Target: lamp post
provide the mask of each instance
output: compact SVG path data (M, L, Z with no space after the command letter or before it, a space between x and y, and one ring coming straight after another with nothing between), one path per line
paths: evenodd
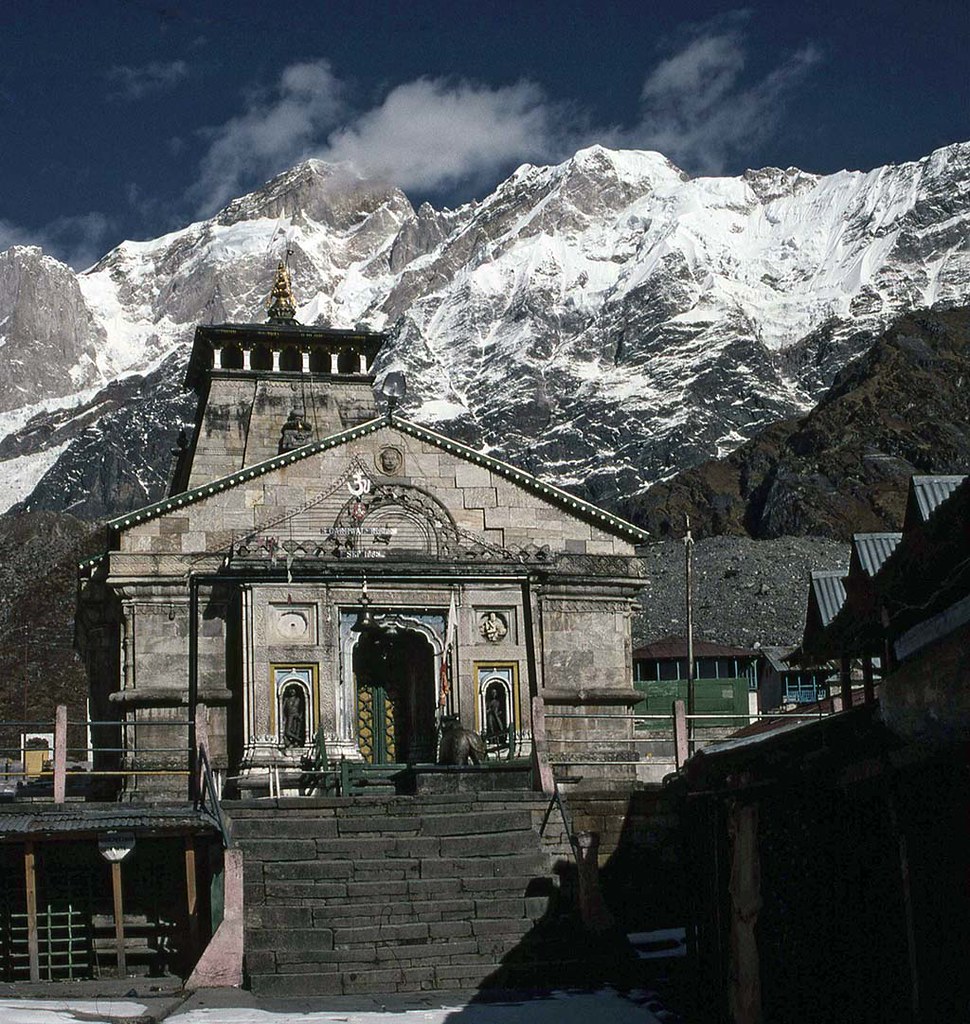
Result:
M111 865L112 890L118 977L123 978L127 976L124 930L122 885L121 874L121 861L133 850L135 843L135 836L131 833L109 833L99 839L99 850L102 855Z
M694 541L691 532L689 515L685 515L686 530L684 539L685 553L685 589L687 640L687 708L688 756L694 752L696 702L694 670L692 583L692 552Z

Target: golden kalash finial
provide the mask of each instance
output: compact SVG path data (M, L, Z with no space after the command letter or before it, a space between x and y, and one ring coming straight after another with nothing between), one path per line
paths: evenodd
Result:
M296 313L296 304L293 296L291 281L288 269L284 260L280 260L277 269L274 282L267 305L268 318L272 321L294 321Z

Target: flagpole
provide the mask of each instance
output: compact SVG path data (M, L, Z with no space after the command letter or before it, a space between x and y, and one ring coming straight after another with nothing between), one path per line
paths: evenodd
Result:
M692 536L689 515L685 515L686 532L684 537L685 555L685 584L687 643L687 711L688 753L693 755L695 735L696 695L693 630L692 567L692 557L694 541Z
M456 655L457 647L458 621L458 604L457 600L458 590L457 585L453 584L449 610L451 621L449 652L449 679L450 691L453 696L457 691L458 677L458 664ZM451 702L454 708L454 695Z

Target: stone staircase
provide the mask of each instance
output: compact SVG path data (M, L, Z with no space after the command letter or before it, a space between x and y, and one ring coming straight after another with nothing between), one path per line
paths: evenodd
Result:
M589 966L589 946L562 907L553 853L545 850L537 830L548 801L531 792L398 795L227 802L224 807L245 860L246 970L252 990L262 995L283 996L495 987L512 988L551 984L553 972L576 981L576 969Z

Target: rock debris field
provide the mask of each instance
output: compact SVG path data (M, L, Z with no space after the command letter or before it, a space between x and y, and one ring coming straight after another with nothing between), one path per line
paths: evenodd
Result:
M850 551L848 543L813 537L785 537L768 541L734 537L712 537L696 542L693 555L694 637L746 647L759 645L795 646L800 642L805 622L810 571L824 569L847 569ZM645 547L642 558L646 583L641 599L642 611L633 622L634 645L646 644L668 635L686 634L684 544L680 541L666 541Z

